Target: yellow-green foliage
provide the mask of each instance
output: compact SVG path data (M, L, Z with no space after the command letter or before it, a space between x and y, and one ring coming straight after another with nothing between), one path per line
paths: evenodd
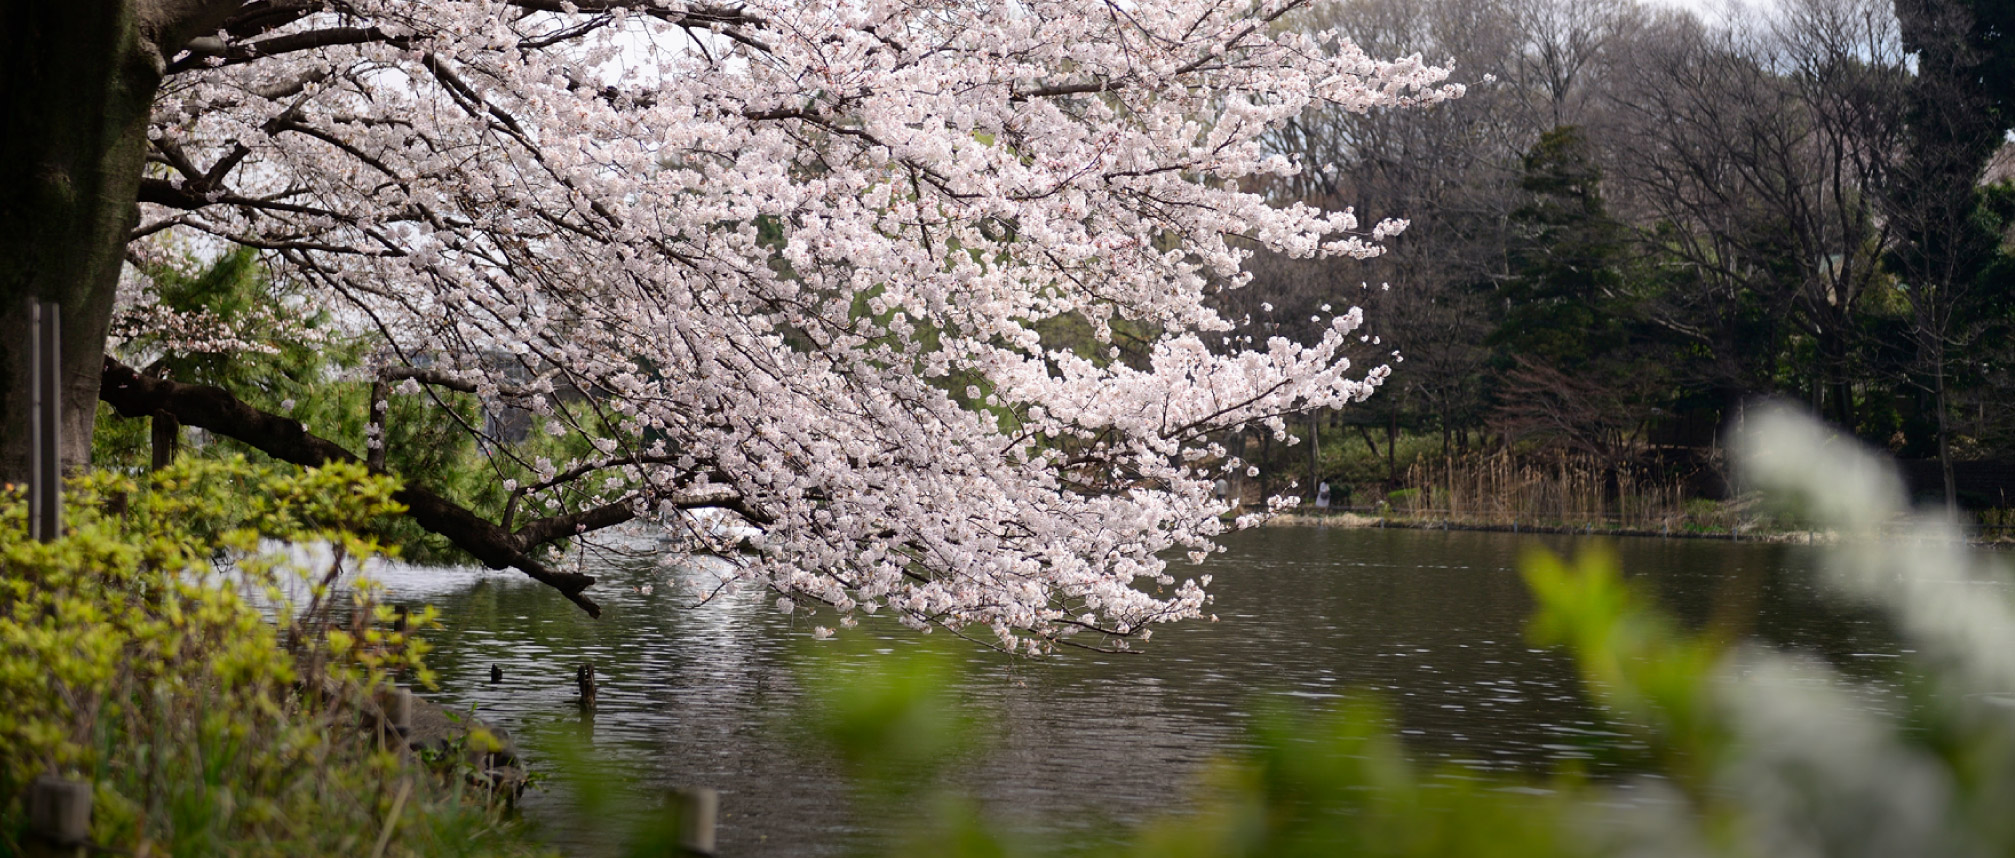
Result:
M0 494L0 700L0 852L10 852L22 839L22 789L45 772L89 780L96 794L92 841L120 849L167 854L367 854L389 828L391 854L428 853L493 828L481 807L467 808L361 726L370 701L398 674L428 684L423 643L391 628L391 609L374 603L369 586L346 588L347 611L331 611L337 578L383 551L359 533L380 516L401 511L391 497L396 484L351 465L301 471L254 466L241 459L186 462L143 479L100 472L73 481L66 491L66 536L45 545L26 538L24 504L18 491ZM424 610L407 617L406 628L425 628L433 614ZM418 798L397 799L421 781Z
M1529 636L1535 644L1563 647L1574 654L1581 676L1600 702L1638 732L1659 758L1647 762L1689 785L1702 785L1708 774L1700 769L1728 736L1712 710L1707 685L1728 647L1713 631L1695 635L1683 634L1671 618L1654 608L1654 600L1626 584L1610 551L1591 548L1569 563L1548 552L1533 549L1521 564L1524 577L1541 609L1531 621Z
M1143 826L1118 847L1100 846L1097 853L1159 858L1234 858L1248 856L1409 856L1556 858L1590 853L1590 844L1565 825L1579 781L1564 776L1557 791L1503 791L1516 782L1464 772L1420 770L1409 762L1387 726L1392 718L1374 698L1366 696L1332 712L1313 714L1272 706L1256 716L1248 750L1225 758L1207 770L1181 812ZM892 842L876 845L872 854L937 858L985 858L1085 853L1084 844L1046 841L997 825L973 802L941 787L939 776L958 758L969 754L975 725L957 713L948 685L955 671L947 654L926 649L914 654L890 655L864 669L836 659L814 659L800 672L813 708L807 724L835 753L864 810L881 813L900 806L907 825Z
M1218 764L1206 773L1198 810L1143 828L1130 852L1142 858L1232 858L1236 856L1442 856L1458 858L1489 856L1571 856L1588 852L1558 824L1568 806L1564 793L1502 792L1505 783L1453 772L1423 772L1408 762L1398 741L1389 733L1390 714L1370 698L1318 715L1276 710L1262 714L1251 732L1254 750Z

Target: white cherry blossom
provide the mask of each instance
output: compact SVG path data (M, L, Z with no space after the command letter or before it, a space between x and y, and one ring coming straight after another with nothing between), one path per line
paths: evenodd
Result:
M535 412L543 431L597 438L597 460L523 463L537 484L511 485L533 512L612 505L679 524L667 551L730 557L733 582L772 589L782 612L817 603L844 614L887 607L912 626L981 630L1007 650L1041 651L1066 635L1117 646L1156 622L1199 616L1208 601L1200 583L1171 575L1164 551L1203 556L1227 527L1212 483L1239 468L1210 433L1257 424L1285 437L1283 415L1363 400L1390 372L1344 358L1363 314L1350 307L1312 344L1256 336L1213 311L1208 296L1246 282L1240 265L1257 245L1296 255L1372 256L1403 221L1361 225L1351 212L1271 205L1253 189L1300 166L1261 147L1262 134L1320 101L1360 112L1443 100L1461 91L1418 57L1375 60L1333 32L1297 32L1281 22L1310 1L1164 0L1157 3L771 0L717 6L661 0L354 0L225 30L223 50L173 57L151 132L163 160L141 235L203 234L267 250L276 267L382 338L390 363L424 368ZM728 510L760 543L683 518L701 507ZM1059 339L1063 319L1076 319L1096 347Z

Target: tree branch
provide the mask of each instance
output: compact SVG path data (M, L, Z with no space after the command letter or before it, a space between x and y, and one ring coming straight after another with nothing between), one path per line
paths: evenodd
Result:
M254 41L231 44L215 52L191 52L168 66L166 73L171 75L194 68L209 66L214 58L216 65L235 65L284 54L342 45L379 44L402 48L409 47L414 41L408 36L392 36L375 27L333 27L325 29L285 34Z
M478 394L480 390L476 382L449 372L412 367L390 366L379 370L379 378L386 381L403 381L409 379L425 385L436 386L463 393ZM528 399L535 395L535 391L515 385L499 384L495 386L497 395L511 399Z
M125 417L150 417L158 411L172 415L180 422L244 442L280 461L311 467L333 462L360 462L359 458L335 443L308 432L300 422L256 409L220 388L148 377L107 355L101 379L100 398ZM436 493L409 485L394 495L419 525L448 539L491 569L514 568L552 587L596 618L601 608L582 593L597 580L587 575L553 570L527 554L531 548L587 530L618 524L634 516L627 504L617 504L531 522L515 534Z

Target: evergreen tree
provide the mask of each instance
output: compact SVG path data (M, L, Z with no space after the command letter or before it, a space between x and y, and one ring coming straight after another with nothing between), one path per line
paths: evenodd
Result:
M1602 175L1587 137L1575 126L1562 126L1546 132L1526 156L1520 187L1529 197L1510 217L1509 273L1498 291L1505 310L1492 339L1503 371L1497 414L1510 437L1535 437L1568 444L1620 464L1665 389L1663 368L1653 357L1625 275L1622 226L1608 213L1601 191Z
M1905 48L1917 57L1917 72L1909 89L1905 149L1891 176L1886 202L1899 239L1885 260L1902 281L1911 307L1910 334L1917 356L1913 376L1932 401L1946 505L1955 508L1958 501L1953 467L1951 403L1956 365L1969 347L2005 308L2005 282L1994 276L2001 238L1997 221L1983 204L1978 181L2005 137L2011 94L2015 94L2008 27L2015 16L2006 3L1975 0L1897 0L1896 9Z
M1545 133L1525 157L1521 188L1530 199L1511 214L1510 273L1499 292L1507 307L1491 342L1507 352L1550 364L1564 372L1581 372L1623 344L1626 337L1616 311L1622 289L1620 262L1622 246L1620 225L1607 213L1600 189L1602 175L1585 134L1575 126L1561 126Z

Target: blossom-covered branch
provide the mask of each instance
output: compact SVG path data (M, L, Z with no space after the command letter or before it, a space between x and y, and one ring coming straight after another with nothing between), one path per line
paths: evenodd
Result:
M286 275L326 294L384 340L395 374L522 402L552 434L588 436L597 454L577 462L527 462L539 479L511 492L548 521L584 528L706 500L765 530L765 552L741 557L732 581L845 612L888 608L912 623L990 629L1006 648L1039 652L1081 629L1121 636L1202 611L1203 589L1168 573L1164 551L1208 552L1225 527L1211 483L1239 462L1209 442L1210 433L1363 399L1387 372L1344 359L1360 313L1338 312L1319 341L1250 343L1206 299L1246 281L1240 267L1255 245L1295 255L1374 255L1403 222L1360 224L1350 211L1269 205L1249 187L1301 167L1262 148L1262 134L1318 102L1359 111L1434 102L1461 92L1419 57L1376 61L1334 32L1298 32L1279 23L1308 0L1231 4L1190 0L1125 7L1074 0L1029 3L755 2L727 6L641 0L314 4L261 0L173 59L156 115L142 238L196 232L273 252ZM715 547L693 528L675 552ZM1068 318L1089 334L1067 342L1054 332Z

